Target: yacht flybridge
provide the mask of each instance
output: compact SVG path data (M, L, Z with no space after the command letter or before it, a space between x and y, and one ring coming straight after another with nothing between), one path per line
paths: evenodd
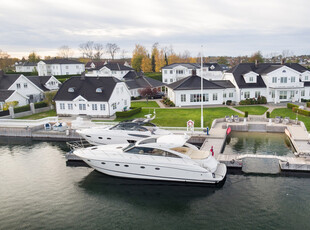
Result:
M164 135L171 134L171 132L159 128L154 124L149 121L154 120L155 114L152 118L150 113L146 118L139 118L129 121L121 122L115 126L95 127L81 130L77 130L78 133L91 144L95 145L110 144L129 143L133 143L144 138L151 137L155 137L160 135Z
M74 154L79 157L94 169L105 174L113 176L129 178L154 180L199 183L212 184L224 183L226 176L226 165L218 162L209 151L201 151L195 146L186 142L190 138L185 135L163 135L165 136L147 138L139 141L134 144L117 144L96 146L85 148L75 149Z

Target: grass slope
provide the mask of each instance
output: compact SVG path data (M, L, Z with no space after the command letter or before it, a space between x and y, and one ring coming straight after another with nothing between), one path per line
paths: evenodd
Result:
M31 120L35 120L47 117L56 116L57 116L56 111L54 110L48 110L50 111L35 114L31 115L18 118L16 119L24 119Z
M132 101L131 103L131 107L159 107L159 106L156 101Z
M263 106L236 106L235 108L243 112L248 111L249 114L252 115L262 115L269 109Z

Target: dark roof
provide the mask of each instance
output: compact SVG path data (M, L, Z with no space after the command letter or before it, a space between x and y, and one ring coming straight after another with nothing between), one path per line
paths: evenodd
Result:
M75 60L69 59L55 59L57 58L53 59L47 60L42 60L44 63L49 64L85 64L83 63Z
M3 102L11 96L15 91L13 90L0 90L0 101Z
M26 76L29 80L42 90L45 91L49 91L49 89L48 89L44 86L46 83L51 77L52 76Z
M235 87L231 82L230 80L209 80L212 82L218 85L223 87L224 88L235 88Z
M194 90L201 89L201 79L200 77L195 75L196 76L190 76L168 85L166 86L174 90ZM220 86L220 85L208 80L204 79L203 80L203 89L222 89L226 87Z
M54 99L56 101L61 101L65 100L67 101L71 101L80 95L89 101L108 101L117 83L122 82L114 77L72 77L64 82L58 91ZM97 88L102 88L102 93L96 93ZM68 92L68 88L74 88L74 92Z
M175 68L175 67L180 65L186 68L191 69L199 69L201 68L201 64L197 63L174 63L163 67L162 69L171 69ZM209 67L209 69L209 71L223 71L222 67L217 63L203 63L203 67ZM213 66L215 67L212 70L210 67Z
M99 66L103 66L104 64L104 62L100 61L97 62L93 61L89 61L91 62L87 62L85 66L87 68L91 68L91 66L92 63L96 66L94 67Z
M152 78L144 76L143 72L130 71L123 78L125 82L129 89L145 88L150 87L152 88L159 87L166 85L166 84L162 82Z
M104 67L106 67L111 70L116 71L129 70L133 70L133 68L131 68L122 64L115 62L110 62L104 65Z
M37 63L33 62L21 62L17 64L15 65L17 66L37 66Z
M8 89L21 75L22 74L0 74L0 89Z

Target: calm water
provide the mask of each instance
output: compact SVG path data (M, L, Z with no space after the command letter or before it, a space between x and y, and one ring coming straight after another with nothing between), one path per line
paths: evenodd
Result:
M66 167L64 155L67 150L64 145L54 143L22 141L18 144L0 144L0 229L166 229L310 229L310 178L306 176L281 176L237 175L229 174L225 185L220 189L205 187L157 185L151 183L113 178L96 172L89 168L79 167Z
M225 149L224 154L248 154L246 153L253 154L275 155L280 156L294 156L292 147L291 147L289 139L285 134L281 133L269 133L247 132L232 132L226 141L226 145Z

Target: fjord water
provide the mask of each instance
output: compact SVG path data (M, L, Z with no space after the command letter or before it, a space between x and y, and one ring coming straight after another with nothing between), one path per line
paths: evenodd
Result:
M66 167L64 155L68 150L64 144L57 143L17 141L3 140L0 146L0 229L179 229L310 229L310 179L308 174L301 176L273 176L228 174L225 185L221 188L190 186L172 186L142 181L121 179L107 176L84 167Z

